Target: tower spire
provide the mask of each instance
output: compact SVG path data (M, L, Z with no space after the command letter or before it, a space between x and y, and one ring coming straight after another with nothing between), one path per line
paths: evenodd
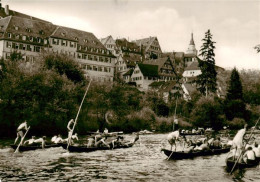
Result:
M195 45L193 38L193 33L192 31L191 36L190 45Z

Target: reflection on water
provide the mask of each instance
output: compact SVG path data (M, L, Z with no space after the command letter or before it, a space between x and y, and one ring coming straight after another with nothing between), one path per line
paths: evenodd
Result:
M225 160L226 154L215 156L199 157L195 159L175 161L167 161L165 155L160 150L162 146L167 144L165 139L166 135L161 134L159 135L144 135L140 137L142 143L137 143L134 147L126 149L121 149L105 151L99 151L88 153L69 153L65 150L61 148L53 148L26 152L14 154L12 149L8 147L8 141L1 141L0 158L0 179L3 181L88 181L183 181L255 181L260 181L260 171L258 167L235 172L230 176L225 169ZM134 136L127 136L126 137L131 138Z

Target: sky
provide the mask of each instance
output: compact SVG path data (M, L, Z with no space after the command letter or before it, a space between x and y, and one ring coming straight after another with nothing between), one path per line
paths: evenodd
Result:
M65 26L93 33L98 39L112 35L114 39L119 38L128 38L130 41L151 36L157 36L161 47L162 51L169 52L173 51L180 52L184 52L187 50L193 31L196 48L200 50L205 33L209 28L213 35L213 39L216 43L215 55L216 65L226 68L231 69L235 67L239 69L256 69L260 70L260 53L257 54L254 46L260 44L260 0L157 0L2 0L2 6L9 5L10 9L46 20L52 22L53 24Z

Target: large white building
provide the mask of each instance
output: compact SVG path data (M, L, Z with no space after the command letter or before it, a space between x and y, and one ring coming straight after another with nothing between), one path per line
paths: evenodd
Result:
M9 58L12 52L16 51L22 53L24 60L33 61L38 58L41 52L48 51L65 54L72 57L79 62L85 74L91 77L95 80L104 81L113 81L115 64L115 56L97 39L93 33L83 31L61 26L55 25L49 22L34 18L23 16L18 16L17 13L13 16L4 16L0 21L0 56L4 58ZM1 14L1 8L0 13Z

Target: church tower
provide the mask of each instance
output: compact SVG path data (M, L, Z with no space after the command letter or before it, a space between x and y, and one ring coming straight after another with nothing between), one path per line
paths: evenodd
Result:
M193 38L193 33L191 33L191 38L189 46L186 52L186 54L192 54L196 56L197 56L197 51L195 47L195 44Z

